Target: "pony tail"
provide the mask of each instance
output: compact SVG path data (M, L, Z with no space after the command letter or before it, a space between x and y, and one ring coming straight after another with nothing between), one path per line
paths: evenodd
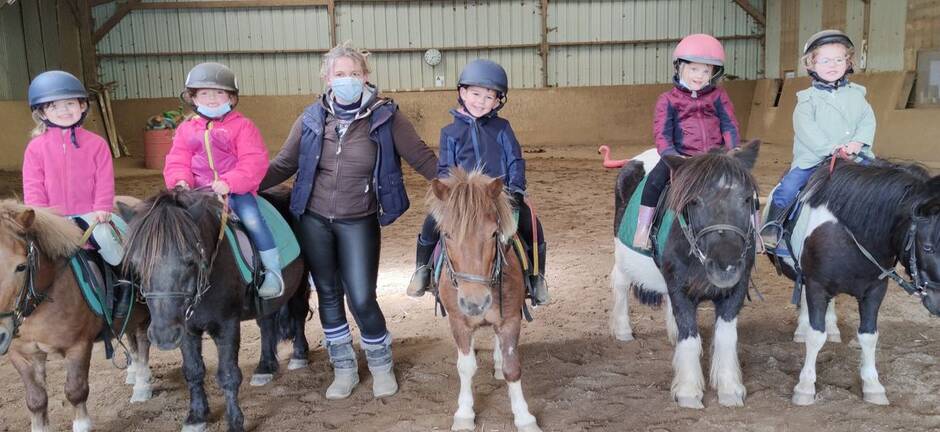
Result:
M47 131L47 126L37 110L32 111L32 117L36 125L34 127L31 131L31 138L35 138L43 134Z

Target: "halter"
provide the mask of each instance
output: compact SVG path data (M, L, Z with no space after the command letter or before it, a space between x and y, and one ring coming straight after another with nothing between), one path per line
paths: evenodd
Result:
M12 337L16 337L23 320L32 314L41 303L48 298L45 294L37 292L35 285L35 278L39 270L39 253L37 248L33 239L27 239L27 262L25 268L21 269L17 267L16 272L25 272L24 277L24 282L17 294L13 310L9 311L0 312L0 319L12 317L13 321L13 330Z
M187 322L212 286L209 278L219 251L225 233L225 229L229 216L229 199L227 194L222 198L223 206L220 217L220 228L214 249L210 257L207 258L205 249L201 241L197 240L195 246L199 250L200 264L197 273L196 284L196 288L193 292L187 291L149 292L145 292L141 283L141 294L145 300L158 299L183 298L185 307L184 318Z
M736 226L728 224L716 224L707 226L696 233L692 229L685 211L683 211L677 218L680 227L689 245L689 255L695 256L704 267L708 257L698 246L699 241L705 236L711 233L728 231L741 237L746 243L738 260L740 261L745 259L755 238L754 233L755 229L753 223L749 222L747 232Z
M450 280L454 289L460 292L459 281L481 284L493 289L497 289L500 306L500 316L502 319L503 313L503 291L502 287L503 273L503 268L506 263L505 252L507 245L497 240L495 247L496 252L494 258L492 274L488 277L475 274L459 272L455 270L452 261L449 256L445 242L445 237L441 236L440 240L442 253L442 260L447 269Z

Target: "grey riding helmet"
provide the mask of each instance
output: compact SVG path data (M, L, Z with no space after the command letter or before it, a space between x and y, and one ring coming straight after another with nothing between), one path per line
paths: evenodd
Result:
M805 44L803 50L803 55L806 55L816 48L820 46L832 43L839 43L850 49L854 49L854 45L850 38L843 32L838 30L829 29L818 32L812 35Z
M69 99L79 99L85 101L88 99L88 94L82 83L73 75L67 72L57 70L42 73L33 79L28 88L28 102L31 110L35 110L47 103Z
M218 89L228 91L238 95L238 90L237 81L235 73L225 65L218 63L209 62L199 64L191 69L186 78L185 87L190 90L201 89Z

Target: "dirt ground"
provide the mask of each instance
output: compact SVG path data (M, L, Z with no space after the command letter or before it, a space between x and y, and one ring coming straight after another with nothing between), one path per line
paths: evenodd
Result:
M602 169L592 145L543 147L543 152L527 154L529 186L549 238L548 278L554 302L533 312L537 320L524 326L521 341L524 389L531 410L545 431L867 431L940 431L940 322L893 283L881 311L878 369L892 405L883 408L861 401L858 348L851 343L858 320L855 303L843 296L838 304L843 344L826 343L818 360L818 402L812 407L794 407L789 401L802 364L803 346L792 341L797 309L789 303L791 282L776 274L764 259L759 260L754 279L766 300L747 303L739 318L739 351L748 395L743 408L721 408L713 390L706 391L704 411L679 409L670 397L672 347L667 341L661 312L630 302L636 341L616 342L608 333L612 255L612 190L616 172ZM459 385L455 349L445 320L434 315L431 298L411 299L403 293L413 267L414 239L424 214L423 195L427 184L409 170L407 181L414 208L398 222L384 231L378 296L394 336L395 370L401 386L397 396L374 401L370 379L360 354L361 384L347 401L326 401L322 395L331 377L317 316L307 323L311 365L306 370L285 371L290 345L281 344L282 370L271 384L257 389L246 383L259 358L259 332L253 322L244 323L240 363L246 378L240 397L249 431L449 431ZM177 351L152 353L155 397L148 402L130 405L131 388L123 385L123 374L105 361L100 343L93 356L89 410L98 431L178 431L187 412L189 396L180 370L181 358ZM477 336L479 369L474 384L478 431L514 431L506 386L492 377L491 332ZM22 384L10 363L0 357L0 431L25 431L29 425ZM55 430L69 430L72 412L63 395L64 373L61 360L53 360L48 369L50 418ZM766 193L790 161L789 146L764 145L757 171L762 190ZM215 381L215 351L207 340L207 386L211 399L210 431L224 430L223 400ZM142 196L152 193L162 183L156 173L137 170L118 179L118 193ZM4 173L0 175L0 195L13 196L19 189L19 173ZM710 346L712 310L702 307L704 346ZM614 152L621 158L643 149L618 145ZM708 348L702 363L708 371Z

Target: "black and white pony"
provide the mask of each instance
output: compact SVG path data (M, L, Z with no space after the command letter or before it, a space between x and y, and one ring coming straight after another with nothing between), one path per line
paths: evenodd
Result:
M737 354L737 317L746 296L755 256L755 232L753 216L757 203L757 184L750 172L757 158L760 142L752 140L739 151L710 153L686 159L674 156L664 157L674 174L664 204L677 215L663 247L650 257L636 252L621 241L617 235L627 204L644 175L655 165L658 155L648 152L623 167L618 178L615 193L615 262L611 275L614 304L610 321L612 333L620 340L631 340L633 336L628 314L628 290L632 288L641 303L655 305L665 303L667 330L670 340L676 344L673 360L674 376L671 388L672 395L682 408L703 408L704 378L700 362L702 344L696 316L698 305L707 299L715 304L715 333L711 362L710 381L722 406L742 406L746 395Z
M828 338L833 342L832 331L838 335L833 299L837 294L849 294L857 299L859 307L858 341L861 347L860 371L864 401L885 406L889 402L879 379L875 363L876 346L879 335L877 325L878 311L886 293L889 277L913 294L921 296L923 304L932 315L940 315L940 256L935 252L940 243L940 176L931 178L923 168L915 165L897 165L878 160L864 166L839 160L832 171L820 168L810 180L795 224L792 257L780 260L779 266L790 279L797 280L797 268L802 269L796 290L802 289L799 324L794 339L806 345L804 364L791 401L799 406L815 403L816 358ZM895 266L900 261L913 281L907 281L895 272Z

